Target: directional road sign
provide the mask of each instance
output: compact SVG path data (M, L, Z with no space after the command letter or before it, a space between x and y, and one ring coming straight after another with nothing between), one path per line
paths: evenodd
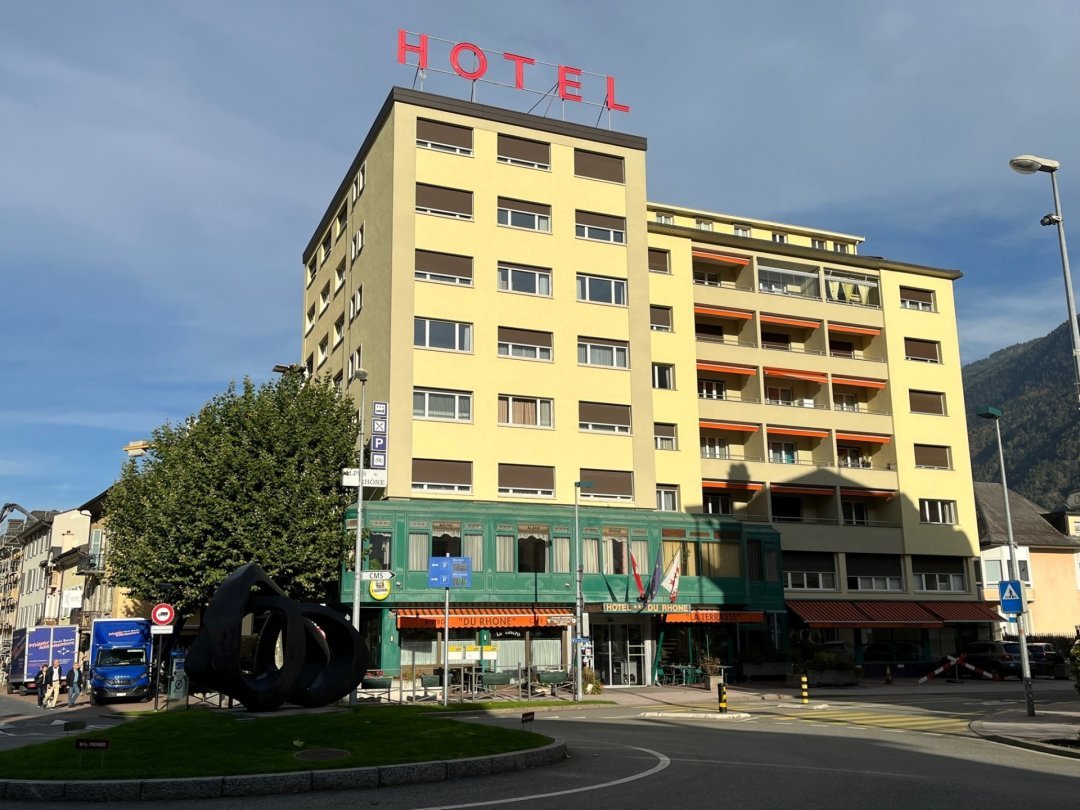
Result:
M394 572L387 570L364 570L360 572L360 581L388 581L393 579L395 575Z
M1000 606L1003 613L1010 614L1019 614L1024 612L1022 590L1022 583L1018 580L1001 580L999 584Z
M472 561L471 557L430 557L429 562L428 588L471 588Z

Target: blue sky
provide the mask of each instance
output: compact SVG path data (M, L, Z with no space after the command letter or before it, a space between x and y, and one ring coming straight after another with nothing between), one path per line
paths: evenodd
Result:
M0 325L6 393L0 406L0 499L33 508L71 508L108 487L124 461L121 447L164 421L186 417L233 379L267 380L272 364L299 360L302 282L300 253L391 86L412 84L412 71L396 64L396 31L403 28L617 76L619 100L633 107L615 126L648 137L649 199L866 235L862 253L963 270L957 289L963 358L967 363L1008 345L1047 333L1066 318L1056 238L1037 221L1053 207L1047 176L1023 177L1008 170L1007 159L1024 151L1058 158L1064 212L1080 211L1080 51L1075 47L1080 5L1072 2L697 2L486 3L476 2L103 2L55 1L0 5L0 255L4 310ZM467 97L466 82L430 79L426 89Z

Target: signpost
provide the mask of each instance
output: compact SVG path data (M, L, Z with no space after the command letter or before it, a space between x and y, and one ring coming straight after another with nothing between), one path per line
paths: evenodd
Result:
M359 572L360 580L363 581L387 581L392 580L395 576L394 572L387 570L367 570Z
M173 606L167 603L159 603L151 610L151 619L155 625L170 625L175 618L175 610Z
M470 557L452 557L448 555L441 557L430 557L428 569L428 588L444 588L443 674L443 705L447 706L449 702L449 617L450 589L455 588L471 588L472 561Z
M999 582L1000 607L1003 613L1010 614L1020 614L1024 612L1022 583L1018 580L1003 580Z

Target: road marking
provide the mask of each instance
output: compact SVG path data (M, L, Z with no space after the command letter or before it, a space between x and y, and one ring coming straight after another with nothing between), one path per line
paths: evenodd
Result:
M468 808L504 804L571 795L595 790L608 788L646 778L666 769L671 763L670 758L660 752L636 746L618 746L631 750L644 752L655 757L658 761L652 768L637 774L620 779L589 786L547 793L452 805L439 805L428 808L421 808L418 810L455 810L459 808Z
M803 724L811 723L825 723L830 725L854 728L878 727L888 730L901 729L906 731L929 732L956 735L970 735L969 720L962 717L918 714L910 713L880 713L860 711L846 711L833 709L799 717L798 721ZM789 721L775 721L779 725L789 725ZM787 718L791 715L779 715Z
M819 766L791 765L772 762L756 762L748 761L718 760L679 758L673 761L691 763L710 764L719 766L768 768L775 769L844 774L851 774L883 776L916 780L924 780L934 778L929 774L909 774L893 772L872 771L863 769L854 769L834 768Z

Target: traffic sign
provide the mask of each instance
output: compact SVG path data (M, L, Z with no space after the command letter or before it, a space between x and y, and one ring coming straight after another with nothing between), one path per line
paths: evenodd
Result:
M1022 590L1022 583L1018 580L1001 580L999 584L1000 607L1002 612L1008 614L1019 614L1024 612Z
M435 588L471 588L472 561L470 557L429 557L429 566L428 587Z
M385 435L387 432L387 418L379 418L373 417L371 431L372 435Z
M173 628L168 625L153 625L150 627L151 635L163 635L172 634Z
M172 605L167 603L159 603L153 607L151 614L151 619L155 625L168 625L172 623L175 617L175 611Z
M369 458L369 464L372 469L386 469L386 461L387 455L386 453L372 452Z
M375 401L373 404L372 414L376 417L380 417L384 418L388 416L388 403L383 401Z
M586 637L574 637L571 642L576 645L583 644L587 644L590 642L590 638Z
M393 571L387 570L364 570L360 572L360 581L387 581L393 579L395 575Z
M380 435L372 435L370 443L370 450L373 452L378 452L385 453L388 449L388 440L386 436Z

